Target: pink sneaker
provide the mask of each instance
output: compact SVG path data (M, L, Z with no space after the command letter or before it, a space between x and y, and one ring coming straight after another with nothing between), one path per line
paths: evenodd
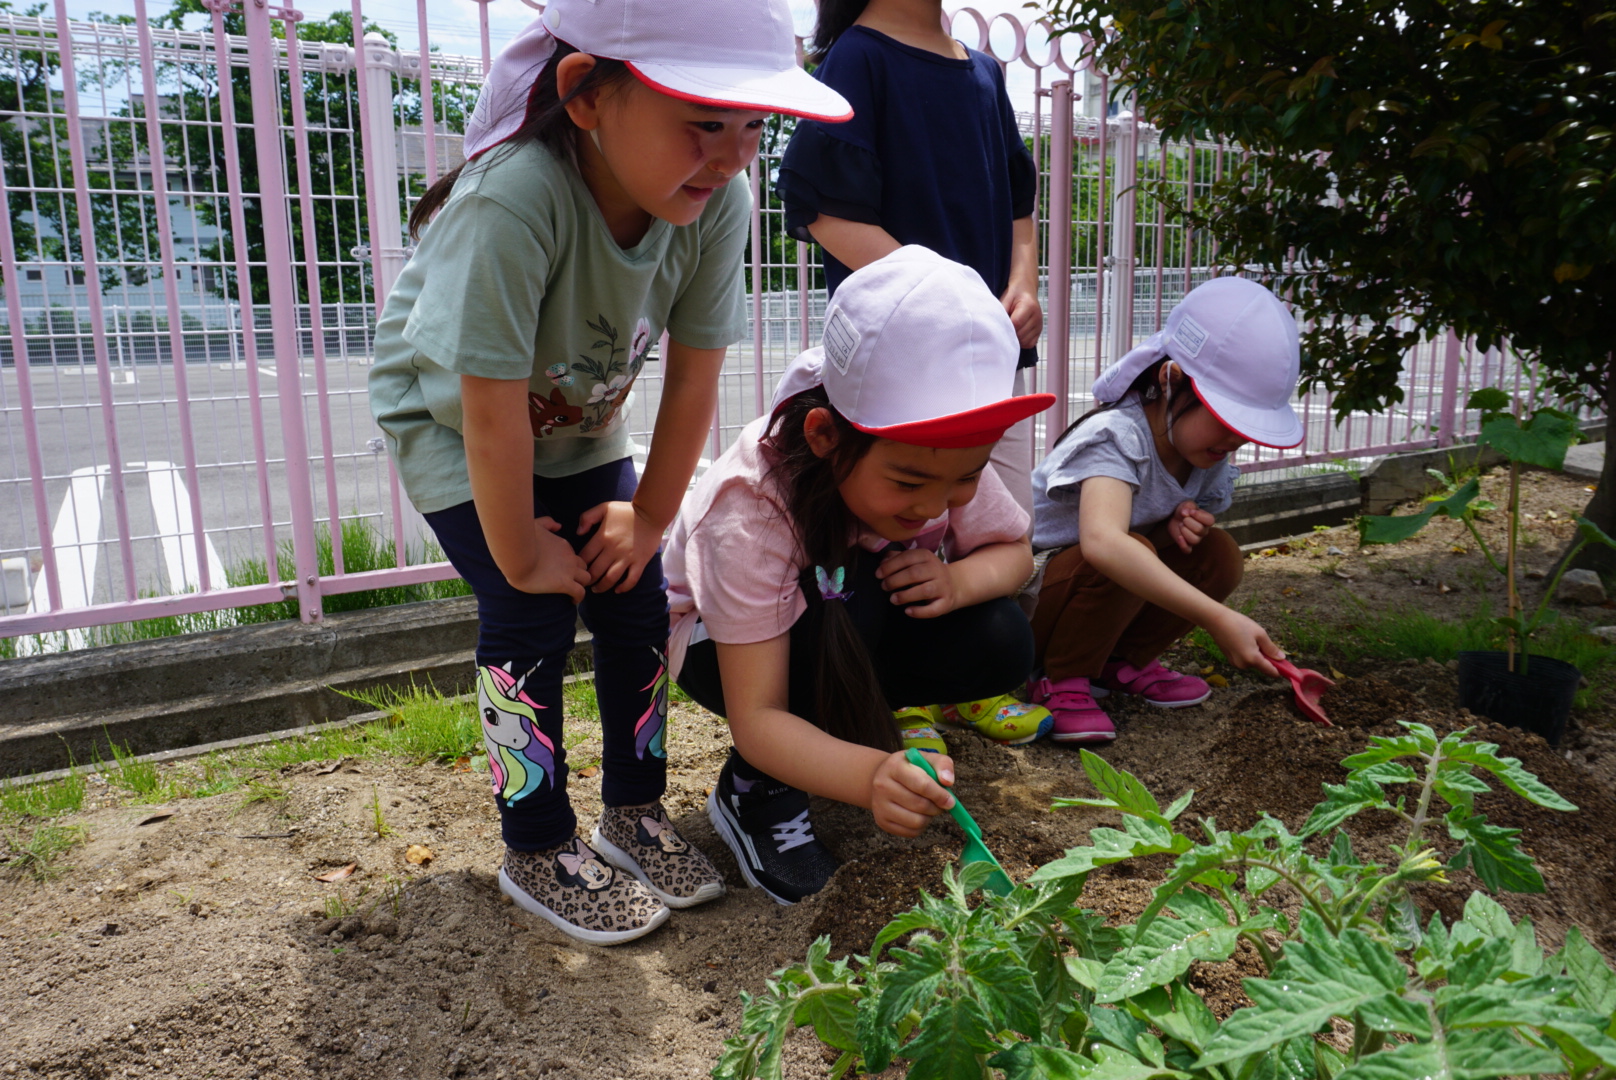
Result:
M1102 698L1112 692L1140 695L1151 705L1167 708L1176 708L1196 705L1207 700L1211 692L1210 685L1201 678L1164 669L1156 659L1139 669L1123 661L1114 659L1107 663L1093 690L1093 697Z
M1115 739L1116 731L1112 720L1096 703L1089 679L1082 677L1072 677L1056 681L1045 678L1035 680L1029 687L1033 702L1048 709L1054 718L1049 738L1055 741L1088 742L1107 742Z

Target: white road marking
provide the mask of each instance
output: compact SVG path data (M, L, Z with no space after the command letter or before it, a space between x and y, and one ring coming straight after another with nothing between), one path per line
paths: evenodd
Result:
M170 594L199 591L202 587L200 568L194 565L195 528L188 494L176 464L164 460L130 464L129 469L143 469L147 475L151 504L163 555ZM205 555L210 586L221 589L228 583L222 561L210 539L204 533Z
M94 593L94 577L99 554L99 540L104 492L109 466L88 466L73 471L68 489L52 530L52 543L54 548L63 607L68 609L89 607ZM45 573L42 568L35 580L28 608L30 612L49 611L49 601Z

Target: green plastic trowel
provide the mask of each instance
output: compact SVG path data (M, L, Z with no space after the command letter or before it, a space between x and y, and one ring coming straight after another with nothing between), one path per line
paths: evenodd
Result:
M999 895L1007 895L1016 887L983 841L981 831L978 825L956 797L950 813L965 834L961 863L985 862L994 867L995 871L987 880L983 887ZM906 751L906 760L925 771L935 780L937 776L936 771L923 752L912 748Z

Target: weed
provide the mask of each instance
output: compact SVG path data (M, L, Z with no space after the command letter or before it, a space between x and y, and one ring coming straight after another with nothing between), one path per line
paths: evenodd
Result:
M260 804L279 803L283 808L290 794L285 786L274 782L253 777L246 780L244 793L239 805L241 809Z
M8 817L21 818L25 817L48 818L78 811L82 806L87 785L82 774L72 770L68 776L50 782L28 785L15 785L9 782L0 783L0 810Z
M364 752L371 754L396 754L417 763L429 761L450 762L480 751L485 744L473 700L466 698L445 698L430 685L420 686L412 682L407 689L384 687L373 690L347 693L348 697L374 710L391 714L385 723L372 725L356 737L365 740Z
M13 871L27 873L37 881L44 881L59 876L62 871L56 863L59 858L73 847L88 840L88 833L80 826L44 824L33 828L21 837L6 836L4 858L0 864Z
M373 800L371 806L373 813L373 826L377 840L392 834L392 830L385 821L377 786L373 783Z
M564 712L567 719L598 722L600 717L599 708L594 680L580 679L563 685Z
M1226 657L1209 632L1204 628L1197 626L1192 629L1187 637L1187 642L1193 647L1204 651L1214 663L1223 664L1228 663Z
M102 772L110 784L123 789L138 799L148 799L157 794L161 786L161 774L156 763L141 760L129 749L109 740L113 761L110 767L102 765Z

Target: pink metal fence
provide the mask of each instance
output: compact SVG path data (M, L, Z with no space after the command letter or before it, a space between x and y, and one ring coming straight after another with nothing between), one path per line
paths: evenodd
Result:
M0 77L21 108L1 119L0 268L6 305L0 335L0 405L11 466L0 483L1 635L12 651L83 644L83 628L154 617L220 613L210 625L228 625L232 608L295 598L304 621L318 621L328 596L452 577L448 565L427 559L419 520L404 501L368 415L364 387L375 308L410 256L402 221L428 184L459 161L460 132L491 54L490 5L525 18L532 7L513 0L479 0L478 56L432 49L445 31L416 0L414 25L394 41L366 29L362 0L351 0L347 20L249 3L208 2L210 14L181 28L158 26L139 0L131 24L68 21L65 0L54 0L54 19L0 14ZM1135 182L1164 179L1200 200L1225 167L1224 147L1166 142L1116 104L1078 37L1052 40L1040 24L965 8L951 16L955 35L1003 63L1041 172L1039 208L1046 291L1045 387L1058 396L1037 443L1044 447L1087 405L1094 374L1160 325L1174 302L1201 280L1243 269L1220 265L1215 243L1175 222ZM789 357L818 338L824 302L815 250L788 238L772 184L786 132L781 129L749 173L755 203L749 271L751 327L725 368L710 449L715 456L757 414ZM1450 442L1474 430L1476 418L1460 407L1472 387L1527 378L1509 356L1478 355L1451 337L1415 349L1404 369L1405 402L1385 413L1334 423L1328 394L1300 397L1308 438L1295 452L1247 451L1241 464L1253 475ZM393 567L365 571L343 565L342 531L358 522L393 544ZM630 418L640 454L647 442L661 386L654 366L641 375Z

